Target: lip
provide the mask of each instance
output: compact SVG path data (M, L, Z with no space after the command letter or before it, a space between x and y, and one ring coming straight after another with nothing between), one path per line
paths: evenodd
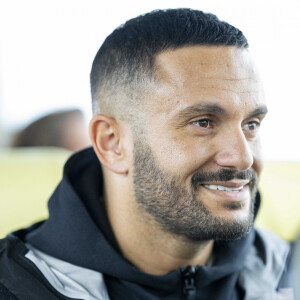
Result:
M223 186L229 188L239 188L239 187L248 185L250 181L248 180L233 180L231 181L223 181L205 182L201 182L201 185L218 185Z
M216 182L202 183L201 186L204 191L214 197L214 200L218 200L224 202L242 202L246 201L250 198L250 194L249 181L239 181L241 180L234 182ZM244 187L240 190L236 192L232 192L217 190L212 190L202 185L205 185L203 184L210 185L219 185L230 188L238 188L242 186Z

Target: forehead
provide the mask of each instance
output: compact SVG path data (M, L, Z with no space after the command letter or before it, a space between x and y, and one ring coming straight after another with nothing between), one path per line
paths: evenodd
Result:
M248 50L230 46L226 47L214 46L191 46L165 52L158 54L155 61L156 69L157 86L151 95L148 108L154 112L164 110L176 111L190 105L196 105L200 102L206 101L207 102L211 101L222 102L222 105L240 106L247 104L254 106L258 106L264 102L263 92L263 88L257 72Z
M182 72L187 73L192 72L197 75L200 70L202 74L211 75L218 74L221 72L229 72L233 75L238 75L242 71L248 73L252 69L253 72L253 63L250 55L247 49L239 48L231 46L192 46L188 47L185 47L174 50L168 50L157 55L156 60L156 64L161 71L161 75L167 75L167 73L171 72L175 69L181 69Z

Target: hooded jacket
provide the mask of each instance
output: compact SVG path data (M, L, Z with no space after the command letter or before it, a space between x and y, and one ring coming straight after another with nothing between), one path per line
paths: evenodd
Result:
M166 300L199 299L227 300L242 299L278 299L281 292L279 288L289 250L289 245L272 234L254 229L244 238L232 242L216 241L213 250L214 261L211 266L201 266L180 268L162 276L149 275L139 270L122 256L107 219L102 198L102 176L100 164L92 148L74 154L66 163L62 180L49 200L49 219L33 226L16 232L0 242L0 295L11 295L9 299L139 299L147 300L162 299ZM99 296L85 298L74 290L64 294L59 292L55 286L60 277L66 284L71 277L79 284L81 289L100 290ZM52 262L60 268L49 268L45 271L44 265ZM256 214L260 203L259 192L256 198ZM94 286L88 279L97 277Z

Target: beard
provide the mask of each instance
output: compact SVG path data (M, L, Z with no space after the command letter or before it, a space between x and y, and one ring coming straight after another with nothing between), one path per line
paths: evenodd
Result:
M223 240L227 241L239 239L247 235L253 226L254 218L254 206L257 189L257 177L255 172L251 169L245 171L237 172L226 169L222 169L217 172L206 172L202 170L198 170L192 177L189 188L180 183L180 176L175 176L164 171L158 165L150 147L137 140L134 146L134 188L136 200L140 208L154 219L164 231L195 241L208 240ZM198 191L201 186L201 182L220 181L228 181L236 178L250 180L249 186L251 197L251 201L247 218L241 220L237 219L230 220L214 215L198 196ZM241 209L241 203L229 203L224 207L228 210L234 210Z

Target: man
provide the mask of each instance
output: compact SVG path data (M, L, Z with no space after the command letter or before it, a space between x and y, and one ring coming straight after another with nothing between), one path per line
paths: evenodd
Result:
M289 245L271 234L251 229L259 206L260 197L257 191L257 180L262 168L259 138L259 127L267 112L262 85L248 50L248 43L241 31L209 14L189 9L174 9L154 12L132 19L109 35L96 55L91 72L91 85L94 115L90 123L90 132L93 148L74 155L66 164L63 179L49 202L49 219L30 228L16 232L1 242L0 281L3 294L22 299L250 299L279 299L283 294L281 283L289 250Z

